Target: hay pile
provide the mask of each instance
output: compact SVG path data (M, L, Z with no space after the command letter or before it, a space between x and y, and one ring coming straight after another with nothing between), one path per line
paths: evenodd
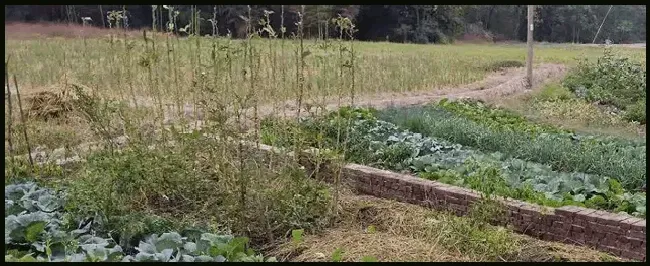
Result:
M87 87L82 85L73 83L62 87L56 88L56 87L49 90L42 91L26 96L27 110L28 116L31 118L38 118L46 120L52 118L63 117L74 110L74 101L78 99L77 91L81 91L85 93L90 91Z

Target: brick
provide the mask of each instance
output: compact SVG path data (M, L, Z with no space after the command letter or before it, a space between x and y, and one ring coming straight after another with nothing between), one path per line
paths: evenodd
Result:
M642 231L645 232L646 224L646 220L641 220L631 225L631 229L636 230Z
M606 234L596 231L591 233L593 239L597 241L602 241L604 239L605 235Z
M594 222L589 222L585 225L589 227L593 230L593 231L603 233L607 231L607 229L604 225Z
M570 231L571 229L571 232L581 233L585 232L585 227L577 225L572 225Z
M424 191L424 199L427 200L431 200L435 199L434 189L433 188L432 184L427 184L423 187Z
M631 244L629 240L629 239L624 236L618 236L617 241L618 242L618 246L623 250L627 250L631 248Z
M587 225L587 221L580 217L574 217L572 224L584 227L585 226Z
M600 210L598 210L594 212L589 216L595 217L596 219L595 221L599 223L602 223L607 220L607 219L610 214L610 213Z
M617 225L606 225L606 230L609 232L613 233L617 235L624 234L625 232L626 231L622 229Z
M543 218L543 224L547 227L549 227L553 226L554 220L550 219L547 216L544 220Z
M606 244L610 246L614 246L617 245L618 241L617 240L617 235L609 233L606 233L605 236L604 240L603 240Z
M538 215L540 214L540 210L539 207L536 206L531 204L522 204L520 207L520 212L523 213L531 215Z
M632 247L638 247L644 245L645 245L645 240L637 238L625 237L628 240Z
M424 192L423 185L421 184L413 184L413 197L417 202L424 200Z
M632 224L636 224L635 223L640 221L644 219L640 218L634 217L630 217L626 219L621 221L620 224L621 224L621 228L626 230L631 229Z
M645 238L645 233L643 231L633 230L627 230L625 234L626 236L636 238L641 238L641 237Z
M556 235L555 235L551 233L547 232L543 234L542 239L547 241L551 241L555 240Z
M461 204L461 200L460 200L456 197L453 195L449 195L449 194L445 196L445 200L449 203L459 205L457 204Z
M587 221L594 222L598 222L603 214L602 212L594 210L594 211L588 214L583 215Z
M620 222L630 217L626 215L621 215L613 214L609 213L608 215L602 217L606 225L619 225Z
M641 253L627 250L622 250L620 256L624 258L632 259L636 260L645 261L645 253Z
M585 241L585 237L584 233L575 232L571 232L570 235L572 240L573 240L581 244L583 244Z
M569 217L572 218L576 213L580 211L580 210L578 207L574 206L565 206L558 208L554 211L557 215L569 218Z
M598 246L600 242L601 241L595 238L589 238L585 241L585 245L592 247L598 247Z
M581 210L576 213L576 216L584 216L586 217L597 211L595 209L581 208Z
M569 232L570 231L563 229L565 228L559 227L555 227L551 229L551 233L552 232L555 234L559 235L563 235L563 236L568 234Z

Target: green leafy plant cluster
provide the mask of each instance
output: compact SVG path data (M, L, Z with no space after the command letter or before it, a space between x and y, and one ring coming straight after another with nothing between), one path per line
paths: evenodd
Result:
M638 189L645 184L646 168L646 152L645 141L638 141L599 136L581 135L535 124L521 117L496 108L491 108L479 103L461 102L443 102L442 104L423 107L384 110L378 117L384 120L425 135L472 147L485 152L500 152L506 156L547 165L557 172L580 172L617 178L628 191Z
M261 159L251 152L241 167L229 163L233 158L211 157L204 148L218 146L206 139L194 142L188 139L184 145L169 149L162 147L151 149L125 149L118 153L100 152L91 155L83 166L68 185L69 200L67 206L72 212L84 215L101 214L105 221L107 230L111 230L122 246L138 246L138 240L147 235L181 229L177 223L192 223L196 220L215 220L219 226L227 228L237 235L247 235L253 244L262 246L278 240L293 227L299 227L310 231L317 230L328 224L331 206L331 194L325 185L306 177L306 172L294 163L271 166L259 163ZM239 183L242 177L248 178L245 197L241 198ZM150 218L152 213L160 215L176 223L170 224L163 219Z
M427 137L421 134L402 129L392 123L375 119L354 118L349 122L351 126L346 153L346 159L354 162L397 171L410 171L428 179L435 179L443 182L475 189L487 193L510 197L550 206L574 205L585 206L614 211L623 211L634 215L645 216L645 194L626 191L616 180L605 176L592 175L578 172L558 172L545 165L519 159L507 157L500 153L485 153L443 140ZM319 123L324 127L335 124L331 119L315 119L306 124L308 131L310 126ZM330 139L338 136L325 134ZM323 132L333 132L337 130L329 129ZM330 146L335 149L342 147Z
M580 98L584 98L591 102L598 102L602 104L611 105L628 112L625 116L630 120L645 123L646 74L645 64L640 63L623 56L618 55L610 48L606 48L602 57L598 58L596 62L592 62L585 60L581 60L575 70L566 77L563 83L568 88ZM642 104L643 108L638 107Z
M133 250L124 249L113 240L110 234L102 234L93 219L83 219L79 221L64 209L66 193L40 187L32 182L5 185L5 242L6 248L5 261L80 262L117 261L158 261L162 262L185 261L210 261L214 262L231 261L265 261L263 257L247 247L248 239L224 234L205 233L197 230L185 230L186 237L174 232L150 235ZM274 261L274 258L268 258L266 261Z
M439 107L452 113L460 115L474 121L478 122L491 128L505 129L528 132L537 135L541 133L550 133L571 134L573 132L552 126L535 123L529 121L520 115L509 110L500 108L494 108L477 100L448 101L446 98L437 103Z

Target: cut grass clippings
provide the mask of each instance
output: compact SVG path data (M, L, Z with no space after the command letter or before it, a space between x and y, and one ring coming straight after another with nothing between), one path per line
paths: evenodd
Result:
M303 240L298 245L289 242L268 252L282 261L332 261L332 255L337 249L342 250L342 261L362 261L362 257L373 257L382 262L402 262L492 261L548 262L555 261L617 261L621 260L606 254L584 247L548 242L517 234L505 228L487 225L482 227L471 223L467 217L457 217L451 214L446 214L415 205L367 196L355 195L348 190L342 190L339 220L334 227L315 235L305 235Z

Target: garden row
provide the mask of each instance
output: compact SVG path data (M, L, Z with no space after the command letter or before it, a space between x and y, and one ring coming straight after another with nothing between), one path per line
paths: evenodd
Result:
M623 179L625 187L621 184L621 177L567 170L580 169L565 160L579 160L584 152L578 148L597 149L592 157L607 161L606 143L614 146L615 140L572 137L555 129L532 125L527 129L519 129L510 122L510 130L492 131L490 127L437 107L427 107L419 110L417 115L390 110L377 114L370 110L345 108L321 118L304 119L298 126L290 122L266 121L263 126L262 138L267 144L285 146L298 144L332 150L336 153L343 154L346 160L370 166L397 171L410 172L424 178L477 190L483 193L499 195L552 207L571 205L628 213L645 218L645 193L637 192L630 189L645 179L645 167L636 170L640 174L629 180ZM642 156L643 161L640 165L645 165L645 153L639 153L640 146L625 146L628 150L620 153L629 156ZM547 153L526 151L537 145L542 146L543 141L549 146ZM419 133L408 130L389 122L377 119L377 116L393 121L397 121ZM545 164L537 163L543 161L546 154L550 154ZM595 160L592 165L604 164ZM469 143L470 148L458 142ZM631 170L635 165L628 164Z
M228 145L211 139L198 139L192 134L188 136L178 136L183 145L158 145L152 148L133 143L118 151L102 150L91 153L83 163L60 166L50 164L30 166L21 160L5 160L5 261L213 261L274 261L252 251L285 240L287 232L296 229L311 233L327 225L331 214L331 197L327 186L305 177L305 173L296 164L288 163L268 165L247 151L243 151L245 160L227 157L236 155L220 151L237 151L237 145ZM233 167L233 160L243 163Z
M143 238L136 247L128 248L124 244L120 246L110 233L105 230L101 216L89 217L85 219L77 219L64 209L65 203L65 192L40 187L33 182L5 185L5 244L6 250L5 261L34 262L38 261L53 262L113 261L134 262L154 261L163 262L180 262L265 261L264 256L256 255L253 250L248 248L248 239L244 237L234 237L229 234L216 234L205 232L199 229L187 229L180 233L174 232L150 235ZM274 261L274 258L267 258L266 261Z
M410 130L422 133L428 136L442 139L488 152L500 152L512 157L548 165L558 172L580 172L617 178L625 188L632 190L641 188L645 184L646 170L646 149L644 140L633 140L611 137L584 135L552 126L534 123L517 114L504 109L490 107L480 102L472 101L443 101L436 105L404 109L390 109L381 113L379 118Z

